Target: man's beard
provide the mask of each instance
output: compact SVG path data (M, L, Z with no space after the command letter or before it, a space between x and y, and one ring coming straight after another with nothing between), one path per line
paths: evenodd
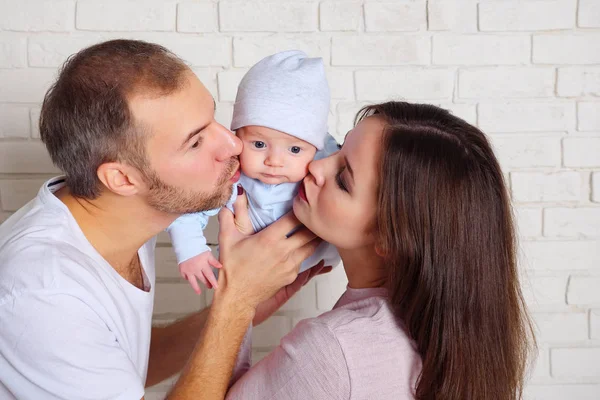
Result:
M157 210L168 213L181 214L194 213L218 208L223 206L231 196L232 192L232 184L228 182L232 174L239 166L237 159L232 158L223 174L219 179L216 185L216 189L211 193L197 193L172 186L162 181L155 171L151 170L145 174L149 187L149 191L147 199L149 205Z

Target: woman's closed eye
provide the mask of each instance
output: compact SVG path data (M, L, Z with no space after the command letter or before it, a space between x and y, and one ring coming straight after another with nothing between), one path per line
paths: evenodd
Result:
M336 180L338 187L342 190L346 192L349 192L347 186L345 182L342 178L342 174L346 168L347 167L342 167L338 172L336 175Z

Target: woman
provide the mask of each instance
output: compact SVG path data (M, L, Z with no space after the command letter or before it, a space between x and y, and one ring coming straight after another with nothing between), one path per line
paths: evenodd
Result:
M229 391L228 399L516 399L521 397L527 358L533 339L530 321L526 313L519 286L515 253L515 238L508 196L499 165L485 136L475 127L437 107L399 102L389 102L364 108L357 117L358 125L348 134L341 150L328 158L311 163L304 185L294 202L294 211L298 219L319 236L338 247L348 279L348 288L331 312L302 322L281 341L281 345L242 376Z

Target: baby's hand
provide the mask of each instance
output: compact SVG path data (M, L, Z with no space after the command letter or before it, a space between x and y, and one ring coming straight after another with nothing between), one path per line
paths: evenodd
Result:
M206 251L179 264L180 275L188 281L198 295L202 292L198 284L197 279L199 279L208 289L217 288L217 281L211 267L220 268L222 267L221 263L214 257L210 251Z

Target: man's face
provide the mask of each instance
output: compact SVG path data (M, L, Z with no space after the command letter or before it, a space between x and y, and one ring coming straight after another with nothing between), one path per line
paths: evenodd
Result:
M239 163L237 158L242 148L241 141L227 129L214 120L215 103L211 95L191 71L187 71L185 78L186 83L180 90L167 96L134 96L129 103L137 125L146 130L147 140L146 149L148 169L141 172L145 175L148 185L146 199L149 205L162 212L181 214L207 210L223 206L231 195L232 185L239 177Z

